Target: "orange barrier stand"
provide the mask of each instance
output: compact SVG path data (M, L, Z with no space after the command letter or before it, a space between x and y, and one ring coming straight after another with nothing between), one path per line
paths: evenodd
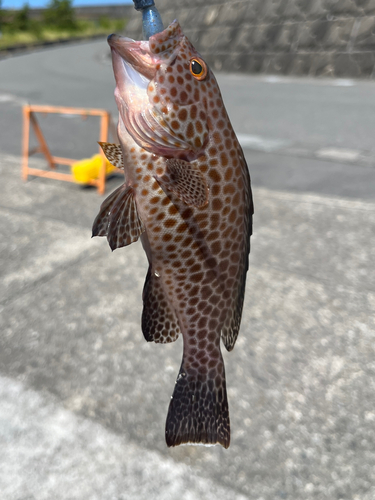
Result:
M56 171L57 164L66 165L71 165L79 160L52 156L49 149L40 127L35 113L52 113L59 114L80 115L84 118L90 116L97 116L101 118L99 142L108 142L108 135L109 129L114 139L116 136L115 129L109 112L101 109L88 109L38 105L25 105L23 108L23 125L22 164L22 178L26 181L29 175L45 177L53 179L74 182L73 175ZM100 147L98 148L103 160L98 179L91 180L89 184L97 186L98 193L102 195L105 191L106 171L106 159ZM28 161L29 156L39 151L45 155L49 168L48 170L29 168ZM30 124L34 130L39 146L30 152L29 148Z

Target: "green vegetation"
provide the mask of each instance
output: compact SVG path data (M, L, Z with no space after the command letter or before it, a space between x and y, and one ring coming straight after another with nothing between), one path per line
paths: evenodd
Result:
M48 6L39 19L32 16L32 12L26 3L22 9L15 11L5 10L1 9L1 0L0 1L0 50L12 46L30 44L42 41L52 41L58 39L65 39L82 36L89 36L99 34L108 34L112 32L119 32L123 30L126 23L126 19L111 19L107 17L102 17L96 21L92 21L81 19L77 19L70 0L51 0Z

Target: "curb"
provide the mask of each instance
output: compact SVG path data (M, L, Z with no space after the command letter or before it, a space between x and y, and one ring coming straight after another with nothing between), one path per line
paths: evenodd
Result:
M106 34L94 34L96 35L85 36L79 37L63 38L56 39L56 40L36 42L31 44L21 44L10 46L4 49L0 49L0 60L7 58L20 53L22 54L30 52L39 49L56 45L60 45L79 42L85 41L89 41L97 39L106 37Z

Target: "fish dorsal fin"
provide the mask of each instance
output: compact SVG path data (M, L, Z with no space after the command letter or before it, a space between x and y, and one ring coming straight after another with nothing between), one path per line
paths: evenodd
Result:
M135 241L137 241L139 237L145 230L144 226L139 216L134 198L132 187L123 184L112 193L102 204L93 225L93 231L92 236L106 236L109 244L112 250L128 245Z
M123 160L123 156L121 146L116 144L104 142L98 142L98 143L101 147L106 157L111 164L117 168L122 169L124 169Z
M153 341L156 343L167 343L175 341L178 338L180 331L177 318L169 303L162 285L161 280L152 270L150 265L146 278L143 291L143 302L144 304L142 316L142 329L145 339L149 342Z
M180 199L189 206L197 207L197 208L205 206L208 202L208 194L209 190L205 179L198 167L181 159L169 159L166 163L166 172L161 176L155 176L155 178L164 191L169 191L174 193Z

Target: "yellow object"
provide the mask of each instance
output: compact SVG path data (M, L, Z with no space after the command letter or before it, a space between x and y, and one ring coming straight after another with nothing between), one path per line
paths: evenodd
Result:
M75 182L83 184L89 184L93 180L98 179L99 175L100 168L102 167L103 155L98 154L88 159L84 159L80 161L76 162L71 166L72 170L72 174ZM115 168L109 161L105 159L106 165L106 175L112 172Z

